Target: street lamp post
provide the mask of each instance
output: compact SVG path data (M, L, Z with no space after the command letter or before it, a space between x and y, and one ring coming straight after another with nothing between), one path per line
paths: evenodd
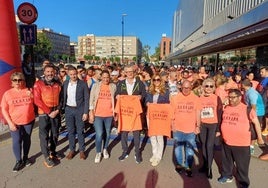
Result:
M126 14L122 14L122 23L121 21L122 25L122 64L124 61L124 17L128 15Z

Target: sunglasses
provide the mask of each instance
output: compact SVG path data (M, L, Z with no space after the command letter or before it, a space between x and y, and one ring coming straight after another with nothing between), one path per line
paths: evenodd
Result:
M153 82L157 81L161 81L161 79L153 79Z
M228 96L229 99L234 99L238 97L239 96Z
M212 85L205 85L205 88L214 88L214 86Z
M191 89L191 87L182 87L182 89Z
M16 82L21 82L25 80L21 79L14 79L11 81Z

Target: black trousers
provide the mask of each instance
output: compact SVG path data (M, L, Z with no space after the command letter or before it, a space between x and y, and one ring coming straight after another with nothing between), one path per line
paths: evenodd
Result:
M204 167L209 168L211 168L213 160L214 152L214 145L216 134L216 130L217 124L203 124L202 122L201 126L200 135L200 139L202 146L202 152L204 163Z
M237 172L237 179L240 185L243 186L249 186L250 182L248 174L249 170L250 158L250 147L248 146L231 146L224 143L223 142L222 153L222 170L221 175L225 177L232 177L232 172L234 167L234 163L235 163Z
M133 131L134 143L135 150L135 154L138 155L140 154L140 132L138 129L137 131ZM126 131L122 131L121 134L121 143L123 152L127 153L128 149L128 133L130 132Z
M48 152L55 153L56 153L56 147L58 142L59 128L59 115L54 118L51 118L47 115L43 115L39 116L39 135L41 151L45 158L47 158L48 157L50 153Z

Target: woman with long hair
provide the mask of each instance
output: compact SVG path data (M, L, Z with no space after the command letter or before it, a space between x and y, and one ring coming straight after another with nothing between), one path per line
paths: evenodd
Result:
M96 152L95 163L100 163L102 155L101 150L102 152L102 147L103 149L103 155L104 159L108 159L109 158L109 154L107 150L108 144L109 144L110 134L112 123L112 122L114 115L114 96L116 88L116 84L110 83L110 74L108 70L103 70L101 73L101 82L95 83L92 88L90 95L90 99L89 106L90 104L89 122L94 124L94 126L96 134L95 142L96 146ZM103 130L105 130L106 136L104 142L103 147L102 146L103 134Z
M169 103L169 92L166 88L164 81L162 80L161 79L160 75L156 74L158 75L153 75L147 96L146 97L146 104L151 103L164 104ZM150 136L150 139L152 147L152 152L153 154L150 160L152 166L157 166L160 162L162 158L164 146L164 136L162 135L152 135L154 136ZM150 130L150 125L149 128Z

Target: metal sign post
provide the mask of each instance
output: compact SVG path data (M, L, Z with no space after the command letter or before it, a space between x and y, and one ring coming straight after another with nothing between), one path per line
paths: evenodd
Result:
M38 16L38 14L37 10L35 6L29 3L25 2L25 3L20 4L17 10L17 14L21 22L25 23L25 25L20 25L20 39L21 45L29 45L32 59L32 74L35 79L35 71L34 60L33 45L36 45L37 43L37 27L35 24L31 24L35 22Z

